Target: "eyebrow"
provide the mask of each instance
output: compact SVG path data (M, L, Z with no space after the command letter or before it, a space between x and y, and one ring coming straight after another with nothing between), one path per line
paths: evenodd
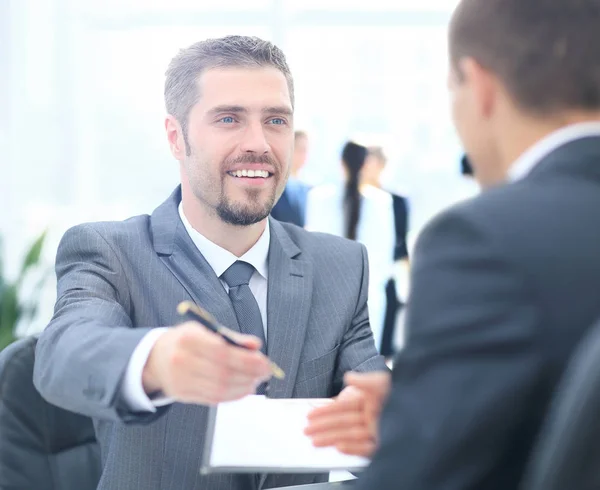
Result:
M248 109L242 106L232 105L221 105L213 108L208 112L213 115L223 113L247 113ZM285 106L273 106L264 108L260 111L264 114L270 114L290 116L294 113L289 107Z
M289 116L293 115L293 112L289 107L285 106L277 106L275 107L268 107L263 109L261 113L268 114L273 114Z
M213 108L209 111L210 114L229 113L243 113L247 112L247 109L241 106L229 105L221 105Z

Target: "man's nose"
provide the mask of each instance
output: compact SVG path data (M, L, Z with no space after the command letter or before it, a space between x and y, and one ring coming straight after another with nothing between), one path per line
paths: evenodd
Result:
M266 137L263 125L260 123L252 123L247 126L244 132L241 144L241 150L245 152L251 152L262 155L271 151L271 149Z

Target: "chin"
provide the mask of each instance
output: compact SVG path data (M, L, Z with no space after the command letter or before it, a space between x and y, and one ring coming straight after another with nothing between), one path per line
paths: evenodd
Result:
M271 212L272 206L264 204L263 206L250 206L241 204L228 205L222 205L217 208L217 211L220 217L224 222L237 226L249 226L260 222L267 218Z

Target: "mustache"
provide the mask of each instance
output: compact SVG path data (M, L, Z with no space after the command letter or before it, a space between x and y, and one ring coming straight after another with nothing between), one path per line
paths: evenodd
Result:
M269 155L264 154L262 155L254 154L248 153L250 154L243 154L235 158L224 161L226 165L233 165L243 163L268 164L276 168L278 167L276 161Z

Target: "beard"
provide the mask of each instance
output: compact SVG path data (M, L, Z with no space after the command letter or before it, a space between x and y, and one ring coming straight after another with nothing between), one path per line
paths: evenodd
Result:
M241 202L230 198L225 189L225 182L227 177L223 176L220 181L216 179L206 182L206 177L198 173L198 169L209 166L208 162L202 163L196 154L192 153L188 168L196 170L191 172L195 177L195 183L192 187L194 193L198 199L210 205L207 199L209 194L216 198L216 205L214 199L211 206L223 222L236 226L249 226L259 222L268 217L283 189L279 190L279 183L281 178L280 165L269 155L244 154L236 158L223 161L221 167L228 168L239 163L254 163L269 164L275 171L269 179L274 179L274 184L267 194L264 190L254 189L245 189L245 199Z
M216 207L216 211L221 220L229 224L237 226L248 226L259 222L268 217L275 203L275 189L267 199L263 199L262 203L260 197L261 191L247 190L248 198L252 205L236 203L229 200L224 192L221 193L221 197Z

